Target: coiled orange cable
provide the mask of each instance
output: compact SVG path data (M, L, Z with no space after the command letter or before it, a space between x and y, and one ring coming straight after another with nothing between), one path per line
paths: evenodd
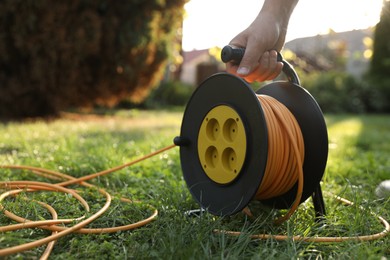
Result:
M263 109L268 131L268 155L266 167L263 179L259 188L255 196L256 199L261 200L272 198L283 194L290 190L298 181L298 187L295 200L288 213L284 216L277 219L277 223L283 222L289 218L299 206L301 200L303 188L303 177L304 141L299 125L295 118L288 108L271 96L263 95L257 95Z

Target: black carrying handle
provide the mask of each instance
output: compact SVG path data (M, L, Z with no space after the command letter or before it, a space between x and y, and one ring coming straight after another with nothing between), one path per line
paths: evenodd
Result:
M227 45L222 49L221 54L221 58L224 63L232 62L235 64L239 64L241 61L243 57L245 52L245 48L236 47L229 45ZM291 64L290 64L285 60L284 60L282 56L278 51L277 53L277 61L281 62L283 63L283 67L282 71L286 76L289 81L290 82L295 84L300 85L300 81L296 72L293 68Z

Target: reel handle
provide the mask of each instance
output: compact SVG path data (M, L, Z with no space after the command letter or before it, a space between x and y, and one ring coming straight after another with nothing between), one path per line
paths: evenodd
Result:
M221 58L224 63L232 62L235 64L239 64L241 61L243 57L245 52L245 48L237 47L229 45L227 45L222 49L221 54ZM279 52L277 52L277 61L283 63L283 67L282 71L286 76L289 81L290 82L295 84L300 85L300 81L297 74L293 68L292 65L287 62Z

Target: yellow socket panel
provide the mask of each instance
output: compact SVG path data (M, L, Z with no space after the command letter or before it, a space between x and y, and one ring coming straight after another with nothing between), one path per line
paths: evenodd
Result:
M215 182L221 184L227 184L232 182L238 177L241 170L244 165L247 147L247 140L244 125L240 116L232 107L225 105L219 105L210 110L204 118L199 131L198 138L198 155L204 171L209 178Z

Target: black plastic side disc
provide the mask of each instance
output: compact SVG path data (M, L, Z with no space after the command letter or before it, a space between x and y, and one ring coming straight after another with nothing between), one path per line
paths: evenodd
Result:
M195 91L187 105L184 115L181 128L181 139L185 141L185 145L180 146L180 156L182 169L185 180L191 193L203 208L216 215L230 215L240 211L252 200L262 180L267 160L267 137L267 131L263 113L258 100L254 92L250 88L247 83L239 78L227 73L220 73L212 76L204 81ZM219 105L226 105L234 109L240 116L244 124L246 132L247 143L246 156L244 164L236 179L230 183L224 185L215 182L208 177L204 171L199 159L197 143L198 133L203 120L209 111Z

